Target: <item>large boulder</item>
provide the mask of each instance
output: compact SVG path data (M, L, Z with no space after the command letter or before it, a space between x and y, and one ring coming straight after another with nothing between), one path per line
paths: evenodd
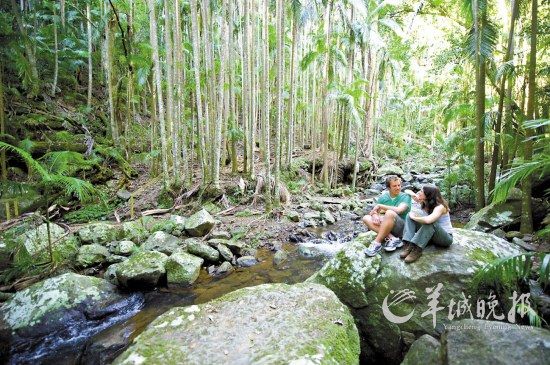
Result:
M22 234L16 238L16 242L20 245L20 249L16 252L15 259L16 264L20 260L25 260L31 257L35 260L43 261L49 259L49 250L50 246L49 242L51 242L52 255L59 261L70 260L75 256L78 250L78 245L75 237L71 234L67 234L63 228L56 224L50 223L49 231L50 235L50 241L48 239L48 231L47 224L45 223L36 228L28 231Z
M182 246L182 242L179 238L165 232L161 231L156 231L142 244L141 249L147 251L157 251L169 255L171 254Z
M198 278L202 264L205 263L203 259L182 251L179 251L172 254L167 261L165 265L167 276L167 280L168 284L189 285L193 283Z
M168 259L168 256L160 252L154 251L144 251L133 255L127 260L119 264L116 269L116 278L120 284L127 287L140 286L156 286L166 273L165 264Z
M546 364L550 358L550 331L545 329L494 321L465 319L456 321L445 330L440 341L428 335L424 335L415 341L406 355L402 365L442 365L491 364L514 365L518 364L531 365Z
M50 342L45 342L44 335L50 338L73 339L75 333L80 333L85 329L91 332L93 325L88 321L99 320L95 325L99 324L118 311L107 310L111 305L115 305L126 298L117 293L115 286L102 279L70 273L44 280L18 292L0 308L0 348L4 348L7 342L13 353L26 352L33 352L36 347L46 346L43 351L54 345ZM6 359L6 353L0 354L0 359ZM63 340L55 342L57 346Z
M468 229L484 232L488 232L497 229L519 224L521 217L522 208L521 207L521 200L522 192L518 189L513 189L505 202L497 203L493 203L483 208L477 212L471 217L469 222L464 227ZM544 204L538 199L532 199L533 205L533 215L538 218L542 218L546 211Z
M118 240L122 238L124 234L123 226L100 222L87 225L81 228L77 233L82 243L89 244L93 243L100 244L105 244L109 242Z
M390 164L387 164L382 166L376 171L376 175L382 176L387 175L398 175L400 176L404 174L404 172L402 168L398 166Z
M423 255L415 263L407 264L398 257L401 250L391 253L383 253L376 259L366 258L361 251L362 246L355 241L329 261L325 265L319 272L309 279L327 285L345 302L353 308L359 330L378 357L394 364L401 360L404 347L403 333L411 333L417 336L428 334L437 337L448 322L446 313L440 312L434 327L432 315L420 315L430 307L427 290L441 283L439 303L449 304L452 299L455 303L463 298L462 293L468 293L472 283L474 272L495 257L506 257L519 254L519 250L510 243L493 235L462 229L454 229L454 243L446 249L429 246L423 251ZM403 323L388 320L384 311L389 307L395 316L405 316L412 312L412 317ZM385 306L384 302L390 301L398 295L402 295L402 299L398 304Z
M303 283L291 286L284 284L268 284L237 290L211 302L200 305L173 308L153 321L144 332L135 339L133 345L115 360L114 364L163 364L170 363L205 364L359 364L359 339L353 318L348 310L331 291L321 285Z
M446 355L447 364L451 365L472 364L506 364L513 365L517 364L528 365L548 364L550 360L550 330L494 321L464 319L453 323L442 336L442 342Z
M198 237L206 235L213 228L217 222L204 208L188 218L185 223L185 229L190 235L194 237Z

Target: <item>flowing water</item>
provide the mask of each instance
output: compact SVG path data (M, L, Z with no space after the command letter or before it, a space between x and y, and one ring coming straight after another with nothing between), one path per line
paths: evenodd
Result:
M172 307L204 303L240 288L269 283L283 283L292 284L304 281L322 266L322 259L304 259L298 254L296 245L286 243L283 248L289 253L287 260L278 266L273 265L273 252L266 249L259 249L257 254L258 264L248 268L238 268L229 275L222 277L211 277L203 268L199 277L192 287L184 288L161 288L157 290L143 293L131 293L126 300L118 304L115 315L102 322L91 320L68 323L63 333L57 333L47 336L35 347L17 349L9 360L10 364L104 364L112 362L150 322Z

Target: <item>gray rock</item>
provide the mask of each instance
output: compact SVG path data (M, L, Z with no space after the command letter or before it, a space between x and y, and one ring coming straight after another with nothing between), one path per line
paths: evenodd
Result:
M116 255L112 254L108 256L106 260L107 263L112 264L119 263L128 260L129 257L120 255Z
M331 211L326 210L320 214L321 219L322 219L328 224L334 224L336 221L335 217L329 212Z
M122 241L119 241L115 247L114 251L113 253L117 255L130 255L134 250L136 246L135 246L134 242L126 240Z
M412 181L413 180L413 176L409 173L407 173L402 176L403 181L408 182Z
M169 219L170 221L174 223L174 229L178 231L183 232L185 231L185 226L187 219L185 217L177 215L171 215Z
M92 244L88 245L84 245L79 248L77 259L77 265L81 267L89 267L95 265L101 264L106 260L109 255L109 251L106 247L96 244Z
M99 222L100 223L93 223L85 226L80 229L77 233L81 241L86 244L90 243L103 244L121 239L124 235L123 226Z
M167 276L167 280L168 284L189 285L193 283L198 278L202 264L205 263L203 259L182 251L177 251L169 257L165 265Z
M273 262L275 266L278 266L285 262L288 258L288 254L284 250L280 250L276 252L273 258Z
M505 239L506 237L506 232L499 228L499 229L494 230L490 232L492 234L500 238Z
M227 261L225 261L215 270L216 275L221 275L226 274L235 270L231 263Z
M220 253L215 249L201 242L195 240L187 243L187 247L186 248L188 252L194 255L201 257L210 262L218 262L220 258Z
M131 347L115 360L114 364L134 363L138 361L145 364L164 364L168 363L197 364L359 364L359 337L352 317L347 307L340 303L331 291L320 285L302 283L291 286L283 284L267 284L237 290L211 302L199 305L173 308L153 321L135 340Z
M513 193L505 202L496 204L494 203L485 207L474 214L464 228L483 232L487 232L498 228L502 228L520 222L521 214L521 200L516 200ZM545 212L545 205L538 199L532 199L533 209L533 215L535 216L542 217Z
M458 364L507 364L514 365L518 364L529 365L548 364L550 357L550 330L501 322L468 319L454 322L442 336L442 342L445 346L447 364L453 365Z
M220 254L223 259L230 262L232 261L234 256L230 249L226 246L223 244L220 243L216 245L216 248Z
M114 263L108 267L104 273L103 278L109 282L114 285L119 285L118 279L116 273L117 268L119 265L119 263Z
M169 255L175 251L182 247L183 243L179 238L161 231L157 231L152 234L149 237L146 242L142 244L141 249L147 251L157 251Z
M401 365L444 365L441 349L441 346L438 340L429 335L423 335L413 343L406 355Z
M196 237L204 236L216 225L216 221L204 208L188 218L185 224L185 229L191 236Z
M517 231L509 231L507 232L506 233L506 238L511 240L511 239L515 238L519 238L523 237L523 234L521 232Z
M390 164L386 164L388 165L384 165L381 167L376 171L376 175L380 176L391 175L398 175L400 176L404 174L404 173L403 169L397 166Z
M224 239L228 240L231 239L231 235L229 232L220 230L213 230L210 234L210 238L213 239Z
M298 212L294 211L288 211L286 214L287 217L290 221L295 222L299 222L300 220L300 215Z
M156 286L159 281L165 274L165 264L169 257L160 252L154 251L144 251L133 255L127 260L119 264L116 270L117 277L120 284L127 287Z
M241 255L244 256L249 256L256 257L257 255L257 249L250 247L243 247L245 248L241 249Z
M254 256L242 256L237 259L237 265L241 267L248 267L256 265L258 262Z
M122 190L118 190L116 196L117 194L117 197L125 201L128 201L131 197L132 195L133 194L128 191L124 189L120 189Z

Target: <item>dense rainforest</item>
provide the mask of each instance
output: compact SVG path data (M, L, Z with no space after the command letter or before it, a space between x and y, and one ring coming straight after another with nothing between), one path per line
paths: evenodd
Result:
M389 175L399 175L403 190L423 191L424 184L435 184L449 203L456 241L447 252L426 250L422 259L434 274L447 273L447 262L475 268L475 273L456 268L447 279L433 279L453 287L448 317L451 321L452 304L463 292L492 295L511 324L514 313L521 313L521 324L533 326L525 337L526 346L548 336L550 290L550 3L546 0L227 0L5 0L0 5L0 290L0 333L11 339L0 342L0 359L15 363L118 363L165 362L140 348L157 347L182 363L205 363L199 355L164 349L165 343L146 342L164 313L173 316L177 308L235 294L255 313L263 313L260 298L276 296L268 307L274 310L290 305L284 301L309 302L296 291L304 280L324 285L329 290L314 288L327 313L304 307L327 337L321 339L327 363L414 362L415 356L468 356L451 352L453 343L460 348L460 336L450 329L444 333L434 323L406 327L378 318L386 289L406 283L423 295L426 281L411 282L418 271L403 272L398 261L356 255L373 240L360 220L373 209ZM87 292L102 304L79 297L52 300L66 308L79 304L85 318L69 319L37 299L54 286L62 292L67 284L70 292ZM285 361L317 354L290 345L294 340L272 343L260 336ZM293 284L280 298L267 288L251 296L232 290L264 283ZM133 317L140 323L129 336L109 348L102 330L129 332L121 323ZM506 361L523 361L521 344L513 341L511 329L508 337L489 331L488 338L499 338L515 352ZM342 333L323 327L336 301L348 315L335 320ZM371 329L395 335L393 345L381 343ZM263 362L260 352L231 359L248 363ZM241 345L227 340L221 361ZM359 287L350 272L349 268L366 271ZM529 293L531 303L519 302L516 293ZM383 276L386 267L407 278ZM9 313L23 307L32 319ZM300 311L283 322L299 324ZM276 316L270 320L279 331L294 333L278 325ZM472 362L493 361L478 353ZM47 331L60 335L44 342ZM250 337L264 330L250 327ZM73 340L74 331L83 333L81 340ZM22 296L43 303L26 303ZM120 355L143 330L129 350Z

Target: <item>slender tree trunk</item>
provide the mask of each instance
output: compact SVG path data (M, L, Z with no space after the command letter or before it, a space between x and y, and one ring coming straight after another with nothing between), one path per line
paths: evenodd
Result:
M15 17L17 25L21 34L23 38L23 42L25 49L26 56L30 66L31 72L32 84L30 85L29 96L34 97L38 95L40 88L40 81L37 69L37 63L36 58L35 51L31 45L28 35L17 5L15 0L11 0L12 7Z
M538 5L537 0L532 0L530 49L529 60L529 72L528 81L529 85L527 107L527 117L530 121L534 119L536 86L536 46L538 23ZM532 177L528 176L522 180L522 212L520 226L521 233L531 233L533 230L532 203L531 199L532 187ZM528 163L532 160L533 150L533 144L532 137L534 133L532 128L525 128L524 155L524 163Z
M93 83L93 72L92 51L93 53L92 44L92 25L90 0L86 4L86 12L87 22L86 20L87 28L88 54L88 79L87 102L87 109L90 110L91 108L92 91Z
M274 202L277 207L280 203L279 194L280 166L280 162L281 150L280 146L281 134L281 127L283 115L283 104L282 95L284 72L284 42L283 38L284 32L284 0L276 0L276 23L277 45L277 55L276 59L277 71L277 92L277 113L275 131L275 139L274 143L275 147L274 164L274 178L275 188L274 195L275 197Z
M0 134L5 134L5 107L4 96L3 75L3 68L4 68L2 60L0 60ZM0 152L0 166L1 180L7 180L6 152L3 148ZM6 205L6 212L9 213L9 203L5 203Z
M182 46L183 41L181 28L180 9L179 0L174 0L174 6L175 22L174 26L175 52L175 80L177 84L176 94L177 112L177 116L174 121L174 125L176 126L176 135L181 131L181 154L183 165L183 169L181 169L178 158L174 161L175 165L174 168L177 172L175 177L179 177L180 171L181 170L190 177L189 170L187 143L187 126L184 119L185 96L184 94L185 86L184 69L185 61ZM179 156L179 151L176 155Z
M491 194L495 186L497 165L499 160L501 141L501 133L502 115L504 103L506 81L507 77L503 76L500 85L500 93L498 106L497 119L495 127L495 143L494 143L491 161L491 166L488 190ZM504 63L508 62L512 57L513 53L513 42L515 21L518 11L517 0L511 0L511 6L512 10L511 14L509 34L508 35L507 50L503 62ZM512 87L509 83L508 88Z
M59 66L58 47L58 35L57 22L56 7L56 3L52 4L53 14L53 20L54 42L54 73L52 85L52 90L51 92L52 96L55 96L57 87L58 79Z
M179 147L177 141L178 129L174 123L174 71L174 66L172 40L172 30L170 8L171 10L170 0L164 0L164 16L165 20L164 35L164 40L166 59L166 107L166 129L167 133L170 132L170 138L167 138L167 147L169 151L171 146L171 153L173 165L179 165ZM178 181L178 169L174 168L173 173L174 180Z
M479 42L480 36L477 36L476 65L476 130L475 159L476 194L476 210L479 210L485 206L485 190L484 185L485 181L484 170L484 124L485 102L485 61L481 54ZM478 7L477 0L474 0L474 12L475 34L479 35L485 25L486 16L485 11L478 15Z
M262 117L263 121L264 159L266 183L266 186L264 195L266 212L271 211L272 204L271 187L270 158L270 99L269 76L269 15L269 0L263 0L263 13L262 36L263 41L262 54L262 86L263 90L262 95Z
M290 80L290 93L288 111L288 119L289 117L288 125L287 148L287 156L286 165L289 169L292 164L292 158L294 147L294 130L295 118L296 92L297 88L295 84L296 64L296 48L299 41L299 37L297 21L297 17L295 15L292 19L292 44L291 49Z
M322 153L323 157L322 180L325 187L329 187L329 164L328 160L329 140L328 142L329 135L328 131L329 117L329 103L327 99L328 91L328 86L330 82L329 78L330 58L330 53L328 49L325 56L325 61L323 75L322 107ZM324 33L326 47L328 48L330 44L331 18L332 0L327 0L324 18L324 27L325 35Z
M160 133L162 166L164 185L167 185L169 181L168 160L166 132L165 114L161 79L162 75L161 71L160 62L158 42L157 27L155 7L155 0L147 0L149 12L150 40L152 49L153 63L153 72L155 81L158 110L158 116Z

